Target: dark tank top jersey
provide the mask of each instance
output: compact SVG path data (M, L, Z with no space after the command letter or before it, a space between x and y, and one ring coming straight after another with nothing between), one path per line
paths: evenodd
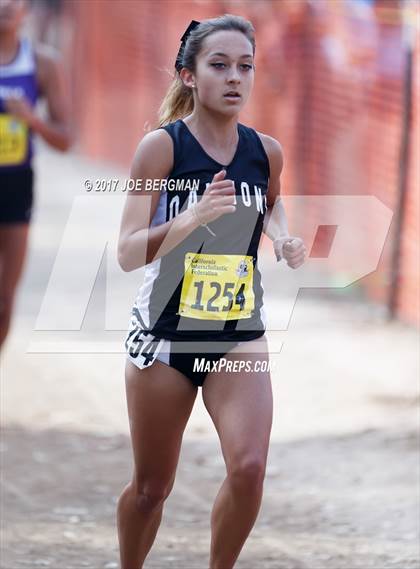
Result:
M264 334L265 324L261 278L257 262L258 249L267 207L267 194L269 175L269 161L259 136L254 129L238 123L239 140L235 155L229 166L222 165L208 155L183 121L180 119L163 127L172 138L174 151L173 168L166 181L166 190L160 191L159 203L151 224L155 226L167 222L200 200L203 193L215 174L224 167L227 171L225 178L233 180L235 187L236 211L222 216L208 224L215 236L211 235L205 227L200 226L167 254L146 266L144 282L138 293L132 314L140 327L157 337L170 340L243 341L255 339Z

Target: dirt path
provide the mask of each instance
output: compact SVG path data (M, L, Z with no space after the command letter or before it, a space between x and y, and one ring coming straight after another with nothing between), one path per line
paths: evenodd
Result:
M272 445L263 506L257 523L237 565L238 569L297 569L382 568L414 569L418 567L418 554L416 518L418 511L416 479L418 468L415 434L371 430L346 436L309 439ZM3 540L2 568L13 569L26 566L77 569L83 567L108 568L117 567L118 556L115 529L115 503L125 481L131 461L129 441L124 435L104 436L50 428L36 432L11 424L4 430L2 439L3 473L2 498L5 532ZM224 474L217 442L186 441L184 445L175 487L166 504L163 522L146 567L155 568L173 567L188 569L207 567L209 540L209 520L211 505Z

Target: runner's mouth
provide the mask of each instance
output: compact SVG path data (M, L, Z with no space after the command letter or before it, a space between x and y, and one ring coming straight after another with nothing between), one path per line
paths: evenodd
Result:
M239 93L235 92L229 92L223 95L224 98L230 100L239 100L241 99L241 95Z

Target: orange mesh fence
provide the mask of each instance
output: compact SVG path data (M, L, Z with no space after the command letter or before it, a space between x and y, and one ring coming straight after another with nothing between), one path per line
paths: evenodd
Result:
M256 80L253 94L240 120L280 140L284 149L285 167L282 179L282 195L374 195L395 213L377 270L359 281L358 286L377 302L388 304L394 289L396 315L408 322L419 325L419 125L419 5L413 2L405 11L402 3L395 0L319 0L263 1L255 2L203 1L69 0L65 7L73 22L73 40L72 61L75 110L81 148L90 156L104 158L128 166L138 142L148 126L154 126L159 105L173 76L173 66L181 35L191 19L200 20L225 13L241 14L251 20L256 30ZM403 30L414 30L412 103L408 136L410 142L406 165L406 199L399 240L399 268L394 282L395 259L393 253L397 240L395 221L400 206L402 146L406 97L404 78L407 61ZM330 230L319 231L311 253L318 256L331 242ZM305 239L305 221L317 212L308 210L299 212L302 222L301 233ZM355 248L370 247L355 235Z

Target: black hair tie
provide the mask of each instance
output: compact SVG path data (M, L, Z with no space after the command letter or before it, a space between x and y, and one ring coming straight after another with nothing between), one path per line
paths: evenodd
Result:
M177 55L175 64L175 68L179 73L183 66L183 53L187 39L192 30L199 26L200 22L192 20L187 28L181 38L181 45Z

